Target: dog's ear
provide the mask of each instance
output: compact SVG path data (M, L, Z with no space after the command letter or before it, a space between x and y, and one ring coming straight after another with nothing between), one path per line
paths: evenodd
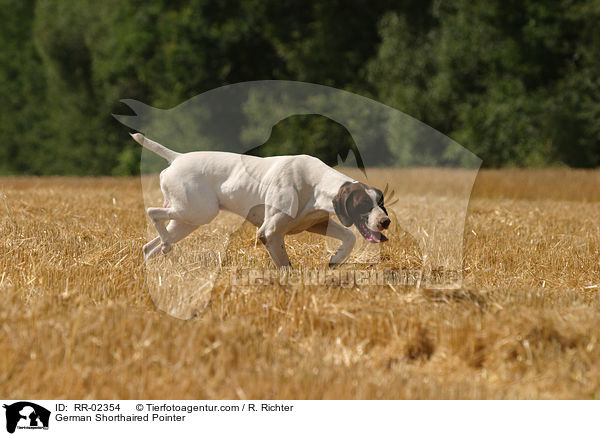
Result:
M334 210L341 223L346 227L350 227L353 223L347 209L347 202L350 195L352 191L351 188L351 182L345 182L340 188L337 194L333 199L333 204Z

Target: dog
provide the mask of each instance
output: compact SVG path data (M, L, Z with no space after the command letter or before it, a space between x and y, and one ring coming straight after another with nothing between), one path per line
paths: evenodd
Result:
M276 267L291 266L284 244L284 235L307 231L341 240L341 245L329 260L329 267L337 267L349 257L356 241L355 234L348 228L354 225L365 240L378 244L388 240L381 232L389 227L390 219L384 205L384 196L380 190L354 180L330 167L315 157L304 155L268 157L264 158L225 152L209 151L178 153L137 133L131 135L137 143L167 160L170 165L160 173L160 186L165 199L163 207L149 207L146 211L159 235L143 247L145 262L159 252L167 254L173 245L202 225L211 222L222 209L233 212L258 227L257 237L264 245ZM335 213L342 225L331 218Z

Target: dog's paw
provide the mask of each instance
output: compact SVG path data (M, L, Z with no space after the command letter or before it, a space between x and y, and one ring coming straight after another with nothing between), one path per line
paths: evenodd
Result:
M163 254L164 255L168 254L171 250L172 249L171 245L166 243L162 243L161 246L161 251Z
M342 264L332 261L330 261L328 265L330 267L328 268L334 269L340 266Z

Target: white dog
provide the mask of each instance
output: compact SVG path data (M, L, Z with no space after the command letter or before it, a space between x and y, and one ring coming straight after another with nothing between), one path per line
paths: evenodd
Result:
M258 227L257 236L265 246L276 267L291 266L284 244L284 236L306 230L341 240L342 244L330 260L329 265L333 267L343 263L349 256L355 243L354 233L345 227L356 226L363 237L370 242L383 242L388 239L380 232L389 226L390 220L384 207L384 199L381 191L354 180L329 167L317 158L305 155L262 158L225 152L194 152L182 154L173 151L137 133L131 135L138 143L167 160L171 165L160 173L160 184L165 200L164 207L151 207L146 210L160 236L145 245L143 250L146 261L160 250L165 254L170 251L171 245L179 241L199 227L212 221L221 209L236 213ZM330 217L335 212L343 227Z

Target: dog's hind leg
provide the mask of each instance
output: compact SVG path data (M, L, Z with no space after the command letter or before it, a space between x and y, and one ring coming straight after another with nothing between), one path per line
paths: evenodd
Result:
M219 211L219 205L215 195L208 189L201 189L201 186L185 197L172 199L165 203L169 207L151 207L146 210L159 236L144 246L144 256L146 260L158 252L159 249L165 254L169 252L171 248L171 244L178 242L196 229L201 225L211 222L217 215ZM169 225L165 227L165 221L170 221Z
M147 261L157 253L161 243L160 235L144 245L143 249L144 261Z
M165 226L164 222L170 220L174 219L173 212L170 208L149 207L147 210L147 213L151 220L160 237L161 241L165 242L168 237L168 233Z
M161 250L165 254L169 252L171 248L171 244L177 243L198 228L198 225L186 223L178 220L173 220L166 226L167 238L163 241L160 236L147 243L143 248L144 260L147 261Z
M148 207L147 212L158 234L159 239L151 240L144 248L144 255L147 260L154 255L159 249L165 254L171 250L171 244L178 242L201 225L211 222L217 215L219 211L219 204L215 194L210 186L197 183L190 187L184 184L180 184L177 178L173 179L172 166L161 173L161 189L165 198L164 207ZM171 221L166 228L165 221Z

